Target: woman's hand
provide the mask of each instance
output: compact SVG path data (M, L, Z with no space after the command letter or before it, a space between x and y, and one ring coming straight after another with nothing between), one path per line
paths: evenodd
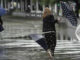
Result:
M58 22L60 22L62 18L60 17L57 18Z

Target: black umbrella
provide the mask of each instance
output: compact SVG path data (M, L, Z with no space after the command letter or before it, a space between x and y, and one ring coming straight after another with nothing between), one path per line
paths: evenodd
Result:
M48 49L47 46L45 37L41 34L43 34L53 32L55 33L55 31L47 31L49 32L44 32L40 34L30 34L29 37L30 37L37 42L40 46L46 50Z
M72 8L73 7L69 7L71 6L66 2L62 2L61 0L61 5L63 14L70 22L73 26L77 26L77 18Z
M30 37L34 40L46 51L47 51L47 52L51 59L52 59L52 55L50 51L47 46L46 41L44 37L44 36L41 35L43 34L30 34L29 37Z
M38 34L30 34L29 36L38 43L41 47L47 51L47 45L45 39L42 35Z

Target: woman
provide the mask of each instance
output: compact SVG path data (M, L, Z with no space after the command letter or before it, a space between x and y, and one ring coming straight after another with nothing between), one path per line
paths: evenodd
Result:
M55 23L57 23L59 21L54 19L54 16L51 14L52 13L51 10L49 8L45 8L44 13L43 13L43 32L48 32L44 34L44 37L45 37L48 48L48 52L49 52L49 50L51 51L53 57L54 56L54 51L56 46L56 30L55 30ZM49 32L49 33L48 33Z

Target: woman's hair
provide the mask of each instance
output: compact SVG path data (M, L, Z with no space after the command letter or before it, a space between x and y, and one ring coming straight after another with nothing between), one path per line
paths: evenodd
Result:
M44 18L49 15L51 15L51 10L49 8L45 8L44 12L43 13L43 18Z

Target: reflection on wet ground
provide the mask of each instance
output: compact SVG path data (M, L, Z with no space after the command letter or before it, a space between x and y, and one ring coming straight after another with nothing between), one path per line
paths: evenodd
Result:
M34 20L33 22L33 18L32 20L22 19L18 18L20 19L15 19L17 18L13 19L12 18L10 19L6 19L5 17L5 21L3 18L4 22L4 27L5 29L2 33L2 38L5 38L1 41L0 39L0 60L49 60L49 57L45 51L36 43L32 40L29 40L25 39L27 40L22 39L18 39L14 37L22 37L23 37L29 34L36 33L41 33L42 31L42 22L41 20ZM72 41L64 40L65 41L61 40L58 40L57 46L55 51L55 55L54 59L57 60L80 60L80 42L76 41ZM15 38L16 39L4 39L6 38L10 38L13 37ZM70 34L72 33L68 31ZM36 21L36 24L35 22Z
M4 44L0 44L2 45L0 46L5 48L1 49L3 48L0 49L0 60L49 60L49 57L45 51L36 43L32 40L17 40L14 42L6 43ZM77 41L71 42L73 41L64 40L66 41L58 41L57 46L55 52L55 58L53 59L58 60L79 60L80 58L80 42L75 42Z

